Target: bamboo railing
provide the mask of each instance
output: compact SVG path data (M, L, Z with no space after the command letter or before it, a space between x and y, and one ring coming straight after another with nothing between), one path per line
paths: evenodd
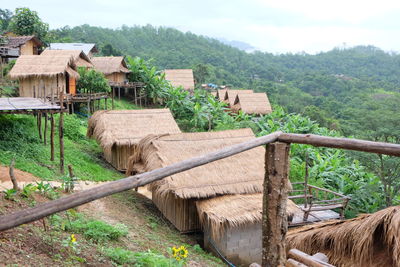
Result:
M287 134L280 132L276 132L239 144L227 147L211 153L179 162L166 167L118 180L51 201L26 209L0 217L0 231L2 231L43 218L52 214L82 205L91 201L124 191L142 186L175 174L221 159L243 152L262 145L268 145L266 152L266 172L264 184L263 205L263 247L263 266L284 266L286 259L285 237L287 229L286 204L288 197L287 183L288 185L289 155L290 143L296 143L335 148L354 150L396 156L400 156L400 145L396 144L368 141L355 139L328 137L308 134Z

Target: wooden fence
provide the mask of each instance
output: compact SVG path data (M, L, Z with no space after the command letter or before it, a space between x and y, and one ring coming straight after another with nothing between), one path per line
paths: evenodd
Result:
M388 143L375 142L353 139L329 137L307 134L286 134L279 131L274 133L239 144L233 145L211 153L176 163L169 166L107 183L94 188L79 192L20 211L0 217L0 231L2 231L43 218L52 214L62 211L117 193L139 187L175 174L221 159L225 158L262 145L267 145L265 159L266 159L263 202L263 258L262 266L284 266L286 259L285 237L287 230L286 204L288 197L287 186L289 182L289 157L290 143L308 144L315 146L345 149L397 156L400 156L400 145Z

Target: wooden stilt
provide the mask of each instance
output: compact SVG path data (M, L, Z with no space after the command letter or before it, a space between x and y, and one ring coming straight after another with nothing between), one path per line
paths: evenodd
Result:
M61 111L59 119L59 137L60 155L60 170L61 174L64 174L64 135L63 131L64 127L64 115L63 111ZM63 100L63 92L61 92L60 99L60 103L62 110L64 105Z
M53 161L54 161L54 156L55 150L54 143L55 127L54 115L52 112L51 117L51 125L50 142L51 153L50 160Z
M107 110L108 109L107 104L107 97L103 100L105 100L105 108L103 109Z
M112 87L112 110L114 110L114 103L115 93L115 89L116 88Z
M119 101L121 98L121 89L122 88L118 87L118 95Z
M44 130L43 135L44 145L47 145L47 139L48 123L48 114L46 113L44 113Z
M38 113L37 118L38 128L38 132L40 141L42 141L42 114L40 113Z
M286 258L286 246L285 241L287 229L287 219L286 208L288 196L289 180L289 152L290 144L276 142L268 145L266 150L265 165L266 170L265 174L263 200L262 239L263 248L262 251L262 266L269 266L273 267L278 266L285 266Z

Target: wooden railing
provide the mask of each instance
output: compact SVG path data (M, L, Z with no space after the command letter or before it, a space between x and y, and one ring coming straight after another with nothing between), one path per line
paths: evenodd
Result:
M262 258L263 266L284 266L286 259L285 239L287 228L286 204L288 197L289 155L290 143L296 143L369 152L396 156L400 156L400 145L394 144L344 138L327 137L308 134L285 134L281 132L274 133L245 142L224 148L204 155L179 162L166 167L118 180L76 193L26 209L0 217L0 231L2 231L43 218L52 214L72 208L103 197L142 186L181 172L252 149L259 146L268 144L266 151L265 175L263 201L263 220L262 224L263 232L263 254Z

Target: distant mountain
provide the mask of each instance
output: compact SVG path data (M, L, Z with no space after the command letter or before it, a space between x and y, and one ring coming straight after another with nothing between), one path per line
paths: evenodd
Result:
M234 47L247 52L252 52L256 50L256 47L253 46L245 42L234 40L228 40L224 38L218 38L216 39L223 43L230 46Z

